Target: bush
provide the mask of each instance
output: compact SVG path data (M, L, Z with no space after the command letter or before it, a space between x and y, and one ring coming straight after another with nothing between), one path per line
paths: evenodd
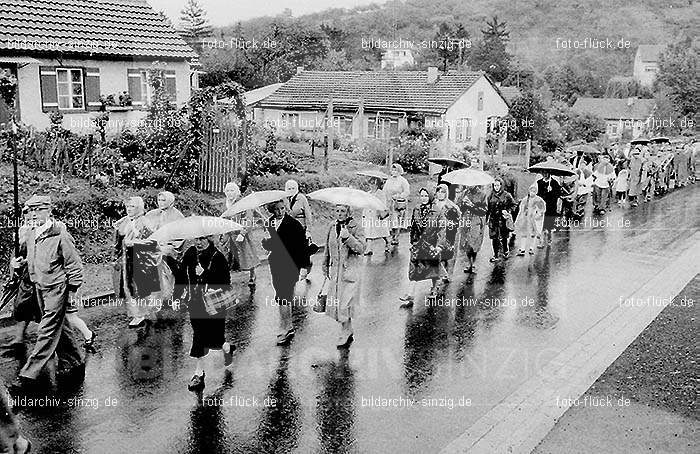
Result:
M356 140L352 140L341 146L340 151L348 153L350 159L358 160L380 165L386 165L387 151L388 144L384 141L377 139L366 139L362 145Z
M431 143L427 141L420 139L400 138L399 142L394 151L394 161L402 166L405 171L411 173L424 173L428 171L428 163L429 151L431 147Z
M248 178L258 176L269 174L278 174L284 172L293 173L298 171L297 163L290 151L277 149L278 136L274 128L270 126L256 126L251 129L251 146L246 157L247 172ZM264 145L259 144L264 138Z

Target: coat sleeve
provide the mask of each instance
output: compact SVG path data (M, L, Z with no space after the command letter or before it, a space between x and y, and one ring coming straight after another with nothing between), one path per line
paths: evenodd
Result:
M355 222L349 229L350 236L344 240L344 244L354 253L360 255L364 254L365 248L365 239L363 230Z
M83 284L83 268L81 259L77 250L75 247L73 237L66 231L61 233L60 245L61 255L62 255L65 269L68 279L68 287L73 291L78 289Z
M302 195L303 207L306 220L307 230L310 226L313 218L313 214L308 199L305 195L301 194Z
M322 264L322 269L324 274L328 274L330 265L330 233L333 226L332 224L326 235L325 245L324 250L324 256Z

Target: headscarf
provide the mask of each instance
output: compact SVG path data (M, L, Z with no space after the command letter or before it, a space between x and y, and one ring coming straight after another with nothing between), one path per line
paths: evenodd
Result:
M159 193L159 197L163 196L166 202L167 206L162 210L164 211L174 206L175 201L175 197L173 193L168 191L163 191Z
M145 205L142 197L136 196L127 198L124 204L132 204L136 206L136 211L133 217L129 217L132 221L137 218L145 214Z
M398 171L399 176L404 174L404 170L402 166L400 164L396 163L395 163L393 164L392 165L392 169L397 169Z
M299 187L298 182L292 179L289 179L285 184L285 192L286 192L292 197L298 194L299 192Z
M224 192L226 195L226 209L230 209L235 202L238 197L240 197L241 193L239 186L234 182L230 182L225 185ZM228 193L234 192L236 195L231 198L230 199Z

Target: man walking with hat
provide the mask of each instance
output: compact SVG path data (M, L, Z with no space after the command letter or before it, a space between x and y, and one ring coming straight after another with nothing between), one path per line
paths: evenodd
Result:
M37 338L34 350L11 387L11 391L18 393L29 391L36 388L37 381L44 368L48 366L48 371L53 385L57 366L56 351L62 335L67 336L64 330L66 313L69 303L69 295L77 290L83 282L83 272L82 263L71 236L63 224L53 220L50 215L51 211L51 197L34 195L26 203L30 229L26 237L26 258L18 257L12 260L12 267L17 270L26 264L30 279L34 286L37 300L42 311L42 316L37 332ZM65 341L61 344L71 345Z

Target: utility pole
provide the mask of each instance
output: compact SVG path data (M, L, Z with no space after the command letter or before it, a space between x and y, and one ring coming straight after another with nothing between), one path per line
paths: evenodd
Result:
M333 116L333 99L329 98L327 113L326 124L327 140L325 145L324 158L324 170L327 171L328 169L329 151L329 147L332 152L333 146L334 133Z

